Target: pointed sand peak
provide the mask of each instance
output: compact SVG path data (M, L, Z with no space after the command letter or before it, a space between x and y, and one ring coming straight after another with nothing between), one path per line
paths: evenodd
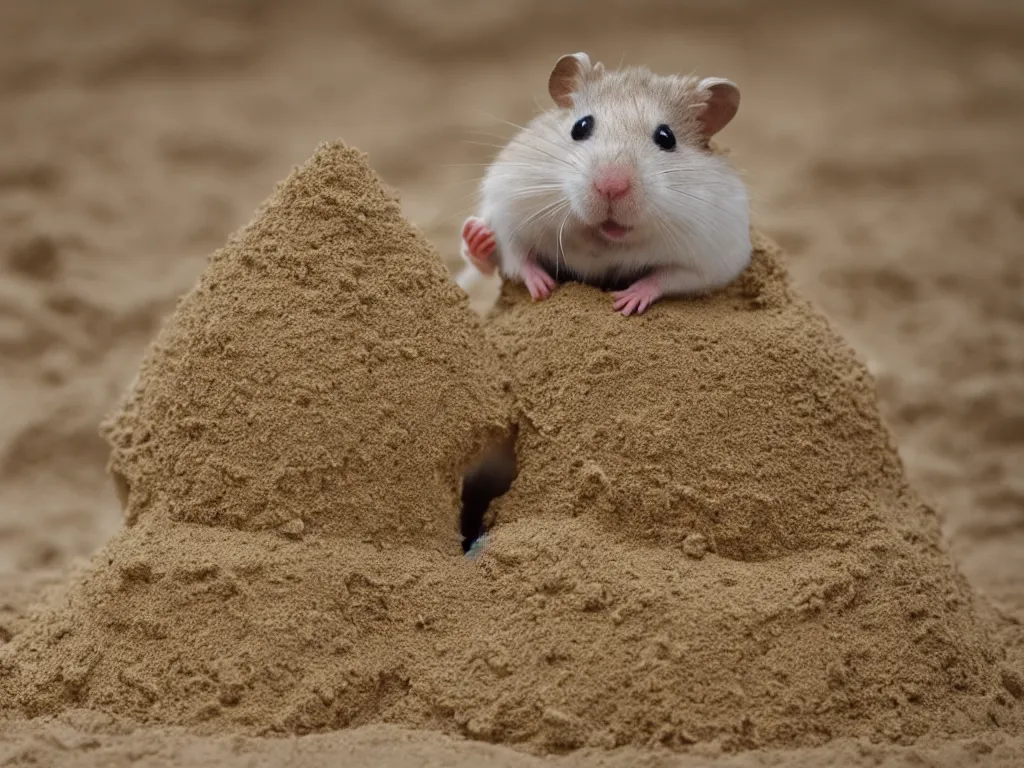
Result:
M465 300L431 245L404 219L397 198L386 190L361 152L339 143L327 143L280 184L249 224L213 255L197 286L183 298L153 344L122 407L103 426L113 449L110 463L130 521L151 513L181 521L246 528L309 527L351 535L405 540L427 536L446 541L457 534L454 519L460 469L481 446L507 426L503 374Z

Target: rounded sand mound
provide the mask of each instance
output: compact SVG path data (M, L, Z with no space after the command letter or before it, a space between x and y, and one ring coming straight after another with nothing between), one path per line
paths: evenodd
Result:
M506 508L505 520L522 515L583 516L625 541L682 549L697 538L719 557L754 562L821 548L843 551L872 534L891 531L894 525L926 526L908 490L894 445L875 408L875 386L864 368L815 311L791 295L776 247L755 234L755 263L730 290L710 299L659 303L644 315L627 320L613 312L607 296L579 286L562 287L553 300L532 306L515 287L508 286L488 328L516 379L515 388L528 425L520 440L523 468L514 509Z
M332 144L287 180L247 227L221 251L160 334L124 407L107 428L130 525L94 558L93 568L1 651L0 700L18 714L44 714L85 707L150 723L190 726L200 732L299 733L381 723L424 728L546 753L586 746L716 743L723 748L811 745L842 735L905 741L926 734L968 734L1019 721L1019 708L1000 675L1000 654L974 612L972 596L942 549L935 521L907 488L863 370L817 315L789 295L777 253L762 244L748 273L725 295L699 302L665 302L641 318L622 319L598 291L568 286L540 305L510 287L490 328L495 344L489 347L462 294L357 153ZM507 425L506 377L520 402L520 470L477 559L462 557L456 520L459 470Z
M568 649L559 679L574 712L590 723L609 722L672 744L725 737L736 745L807 743L843 735L905 740L930 732L962 734L1020 720L1020 707L997 662L1002 657L975 611L974 596L945 551L935 513L908 486L892 440L876 409L874 385L868 373L820 314L791 294L780 252L757 234L752 266L729 290L708 299L657 304L643 316L626 319L613 312L609 295L578 285L564 285L543 303L532 303L521 286L507 285L487 327L513 376L522 422L518 436L519 474L510 491L492 507L491 557L524 570L542 567L533 547L549 554L548 572L538 585L545 632L574 598L587 618L561 626Z

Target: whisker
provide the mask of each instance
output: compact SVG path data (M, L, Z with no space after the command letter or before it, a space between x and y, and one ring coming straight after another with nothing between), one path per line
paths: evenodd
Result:
M523 141L519 146L550 158L556 162L574 169L578 169L578 165L570 160L575 157L571 154L566 157L560 157L541 148ZM470 144L495 148L501 150L505 149L505 145L495 145L482 142L478 142L467 140L462 140L462 143ZM564 151L563 147L558 151Z
M493 162L488 163L464 163L444 164L440 164L436 167L447 168L456 168L479 167L489 168L493 166ZM516 167L533 167L528 164L522 163L518 163L514 164L505 164L508 165L513 165Z
M707 277L699 262L699 259L695 258L696 252L693 242L689 237L690 233L675 225L667 218L655 217L654 221L656 222L660 230L673 248L679 248L686 254L688 263L700 276L703 282L707 282Z
M482 113L493 119L522 131L524 135L529 135L545 142L559 152L566 152L566 147L555 142L539 134L534 130L491 114L478 110Z
M716 210L734 220L741 218L733 212L722 207L690 191L679 188L673 188L671 193L691 199Z
M506 143L510 142L513 137L490 132L469 130L465 133L475 136L486 137L498 139Z
M563 199L558 199L542 207L528 216L524 217L509 235L510 239L528 225L536 222L543 221L548 217L556 216L563 205L568 205L570 201Z
M701 215L698 209L695 218L698 230L692 233L701 243L705 248L699 253L710 255L721 266L725 266L724 257L719 247L720 241L709 234L713 231L721 231L721 226L715 229L719 222ZM694 267L706 281L706 277L700 268L700 264L695 262ZM678 224L673 224L675 230L683 233Z
M456 207L453 213L445 217L432 219L430 224L447 224L460 216L470 215L480 204L480 190L473 190L467 194L461 195L453 201ZM535 185L522 187L506 196L506 200L519 200L543 194L561 191L561 187L557 182L544 185Z
M565 253L563 241L563 232L565 225L572 214L571 205L562 221L558 231L558 248L556 253L555 276L556 281L558 280L559 270L559 256L561 256L561 261L567 265L567 261L565 257Z
M463 139L459 139L460 143L473 145L478 146L486 147L499 150L505 149L506 145L502 145Z
M687 178L702 178L710 180L721 179L721 174L714 171L710 171L697 165L683 165L670 168L657 170L653 175L658 176L677 174L686 175Z
M573 156L564 157L560 157L534 146L524 145L537 152L550 158L555 161L572 169L579 170L579 166L570 159Z
M698 185L686 184L666 185L667 189L674 193L679 193L685 195L688 193L692 193L694 186L711 188L714 187L727 187L732 186L725 184L703 183ZM748 189L746 193L749 205L755 202L761 202L763 199L762 195L756 191Z

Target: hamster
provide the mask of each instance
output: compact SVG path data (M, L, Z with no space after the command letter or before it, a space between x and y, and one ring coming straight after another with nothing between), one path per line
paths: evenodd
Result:
M724 159L712 153L709 140L735 118L740 98L738 86L726 79L658 75L641 66L610 72L581 52L560 57L550 75L547 89L556 107L536 117L502 149L483 177L478 215L466 219L462 231L462 255L467 264L455 280L468 293L475 283L490 276L524 282L533 300L545 300L561 281L583 282L613 293L612 307L624 315L639 314L664 297L702 294L725 286L747 268L751 257L748 195L743 181Z

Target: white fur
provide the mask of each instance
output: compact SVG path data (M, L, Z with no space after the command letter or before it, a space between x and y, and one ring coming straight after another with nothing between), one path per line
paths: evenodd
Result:
M499 271L505 279L522 280L522 267L530 251L539 252L589 278L598 278L609 270L624 267L654 267L665 296L700 293L720 288L735 279L750 263L749 204L745 184L725 160L700 147L700 138L685 120L686 110L701 108L701 87L727 82L719 78L693 79L656 76L643 69L607 74L580 55L580 83L571 108L551 110L537 117L502 150L484 176L479 214L495 234ZM614 162L633 169L635 190L628 197L610 204L594 193L593 180L599 166ZM672 126L678 141L675 151L666 152L653 143L654 130L662 123ZM597 226L608 218L633 229L622 242L613 242L600 233ZM578 143L569 135L576 119L593 114L596 126L592 137ZM464 272L459 285L469 285L474 278Z

